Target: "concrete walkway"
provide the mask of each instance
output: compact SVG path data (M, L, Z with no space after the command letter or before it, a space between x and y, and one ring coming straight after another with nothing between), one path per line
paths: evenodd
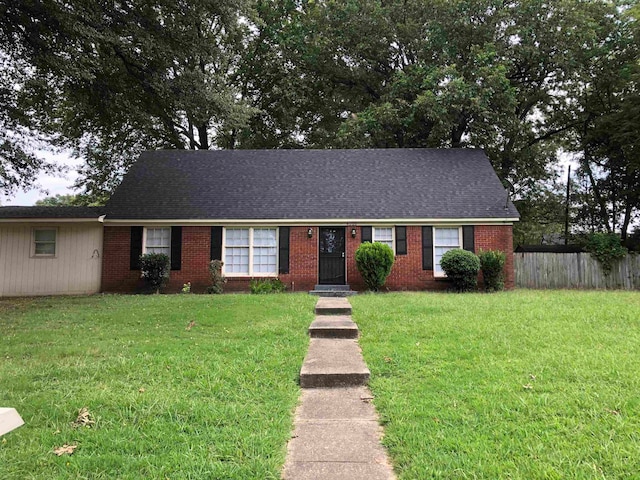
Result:
M303 388L300 405L296 411L294 433L288 445L288 451L283 476L284 480L337 480L341 479L358 480L391 480L395 478L386 453L380 442L383 432L373 405L371 391L366 387L369 377L369 371L362 357L357 341L357 326L351 321L351 306L345 298L330 298L324 297L319 299L316 308L317 318L308 329L311 337L309 351L301 369L300 382Z

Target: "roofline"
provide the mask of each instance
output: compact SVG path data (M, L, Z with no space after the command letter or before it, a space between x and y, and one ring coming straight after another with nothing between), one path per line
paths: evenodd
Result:
M111 226L148 225L182 225L205 226L246 225L300 226L336 226L380 224L420 225L511 225L520 219L516 217L507 217L503 218L395 218L373 219L354 218L340 219L178 219L105 219L104 223Z
M94 223L103 223L105 215L102 215L97 217L77 218L51 217L43 218L45 217L20 217L0 218L0 223Z

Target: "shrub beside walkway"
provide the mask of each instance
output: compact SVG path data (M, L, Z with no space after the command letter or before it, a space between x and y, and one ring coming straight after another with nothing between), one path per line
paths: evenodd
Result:
M303 388L301 403L296 412L294 434L290 440L283 476L285 480L359 479L376 480L389 480L395 478L386 453L380 442L383 432L371 401L373 397L366 385L369 378L369 371L364 362L356 339L358 334L357 326L351 319L351 306L346 298L319 298L316 308L316 318L309 328L311 338L308 352L300 372L300 383Z

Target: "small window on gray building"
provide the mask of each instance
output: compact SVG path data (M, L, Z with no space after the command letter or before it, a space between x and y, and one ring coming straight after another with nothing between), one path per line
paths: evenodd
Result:
M49 228L50 229L34 229L34 256L56 256L56 248L57 230Z

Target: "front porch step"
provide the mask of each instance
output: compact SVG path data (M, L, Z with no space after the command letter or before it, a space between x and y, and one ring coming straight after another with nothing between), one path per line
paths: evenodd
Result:
M300 372L300 387L305 388L326 388L360 386L368 383L370 372L363 360L357 341L350 339L337 339L311 338L308 352Z
M334 285L320 284L316 284L314 288L315 291L320 291L324 290L329 291L350 291L350 286L348 285Z
M314 290L309 291L309 294L314 295L321 297L344 297L356 295L358 292L351 290L349 285L330 285L318 284L314 286Z
M316 304L315 311L316 315L351 315L352 309L349 302L346 298L324 297L320 297Z
M320 297L345 297L357 295L358 291L348 290L349 291L341 290L334 291L330 290L311 290L308 294L313 295Z
M350 316L342 315L322 315L316 317L316 318L309 328L309 334L311 338L344 338L353 339L358 338L359 331L357 325L352 321Z

